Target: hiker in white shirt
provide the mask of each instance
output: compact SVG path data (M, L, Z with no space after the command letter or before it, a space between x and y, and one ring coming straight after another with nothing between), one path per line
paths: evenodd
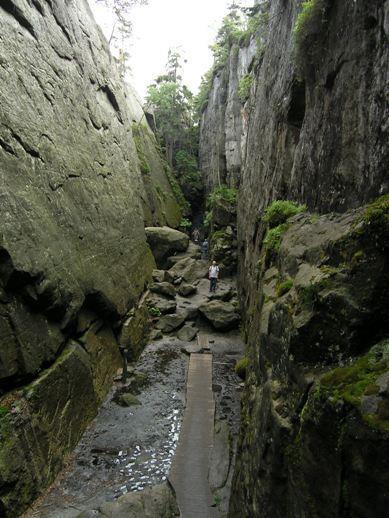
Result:
M210 289L210 292L215 292L216 290L217 283L219 272L219 268L216 263L216 261L213 261L211 266L209 268Z

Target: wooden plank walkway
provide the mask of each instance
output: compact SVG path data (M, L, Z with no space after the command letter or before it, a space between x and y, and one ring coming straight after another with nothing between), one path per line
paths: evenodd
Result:
M179 442L173 461L171 473L169 478L176 492L178 504L180 509L182 518L214 518L218 516L217 510L212 507L213 500L208 481L210 451L213 445L214 421L215 406L212 389L212 354L203 354L193 353L190 358L187 385L187 400ZM199 345L208 345L208 339L199 337Z

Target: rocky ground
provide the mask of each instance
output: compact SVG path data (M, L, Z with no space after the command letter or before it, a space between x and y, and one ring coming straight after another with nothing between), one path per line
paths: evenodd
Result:
M149 342L136 363L129 367L129 378L123 384L119 376L98 415L82 438L66 468L45 495L25 514L25 518L69 518L96 515L100 512L110 512L132 493L165 483L168 477L172 459L177 445L185 402L186 376L189 354L201 350L196 337L199 332L207 335L213 355L213 387L216 402L215 445L211 463L210 478L216 504L223 515L227 510L229 491L239 420L239 397L240 381L234 371L235 362L243 355L243 345L236 327L239 321L234 278L221 280L216 294L209 294L209 284L206 278L207 262L198 259L198 248L191 244L188 251L166 259L165 268L154 272L148 302L153 328Z

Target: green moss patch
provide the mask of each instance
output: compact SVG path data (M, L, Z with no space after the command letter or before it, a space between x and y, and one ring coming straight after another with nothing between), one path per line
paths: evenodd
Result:
M243 102L246 102L249 97L252 84L253 80L253 76L250 74L246 74L239 82L238 91L238 95L239 99Z
M294 29L294 35L297 65L301 73L309 65L313 65L318 62L323 51L323 39L328 20L328 12L330 4L330 0L308 0L302 3L301 10L297 18Z
M282 224L276 227L269 230L266 235L263 242L268 251L272 252L276 254L279 252L283 236L290 226L287 222Z
M363 217L364 221L367 225L372 225L380 227L389 227L389 195L385 195L380 197L366 207Z
M361 357L348 366L335 369L329 372L322 377L318 389L318 394L323 394L331 398L331 401L335 402L342 400L350 404L355 407L360 408L363 397L377 395L380 389L376 382L379 377L388 371L389 365L389 340L382 342L373 348L365 355ZM363 417L366 422L379 428L389 431L389 408L385 408L386 400L378 400L378 409L377 413L364 415Z
M276 293L278 297L280 297L289 292L293 286L293 281L292 279L288 279L284 281L279 283L276 287Z
M306 211L307 209L306 205L300 205L294 202L286 200L276 200L267 207L264 212L263 221L268 224L270 229L274 228L284 223L291 217L295 215Z
M235 371L238 376L243 380L247 379L246 378L248 363L248 359L247 357L243 357L238 361L237 362L235 366Z

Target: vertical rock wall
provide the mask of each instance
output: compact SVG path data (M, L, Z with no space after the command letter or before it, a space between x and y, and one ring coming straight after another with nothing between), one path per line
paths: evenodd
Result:
M239 82L250 70L256 53L257 42L253 37L247 45L241 48L237 45L232 46L227 64L214 77L207 106L202 114L200 134L200 167L208 193L216 186L223 184L236 188L239 184L242 162L242 156L245 150L245 129L247 118L247 112L238 96Z
M180 212L151 133L135 96L122 84L105 40L84 0L5 0L0 2L0 398L0 515L15 516L55 477L65 456L72 450L109 389L113 375L121 364L117 341L120 325L129 310L137 304L154 264L144 233L144 223L178 225ZM141 157L133 138L134 124L143 129L139 145L148 144ZM142 159L149 162L148 170L142 171Z
M319 214L334 211L342 213L388 193L387 80L389 3L383 0L316 0L324 17L315 18L307 30L312 43L296 55L294 28L302 1L275 0L270 3L268 39L254 70L254 83L244 111L243 140L240 125L230 124L235 119L226 117L232 65L237 51L231 48L228 65L215 76L208 105L203 115L200 155L208 191L220 180L229 183L227 133L235 127L235 142L242 141L238 213L239 286L247 336L249 365L244 398L240 450L233 491L231 516L269 517L278 516L381 516L389 500L385 487L388 465L377 460L388 445L387 420L381 399L368 406L369 389L383 397L378 386L382 380L372 376L373 385L368 388L364 384L374 362L371 355L376 354L376 372L387 377L386 344L374 345L389 332L383 321L373 323L366 315L386 313L388 302L378 286L387 283L387 202L383 198L378 226L375 230L369 223L363 238L354 230L363 224L353 212L346 216L345 235L337 235L337 216L322 216L329 233L314 225L319 215L308 216L295 243L284 237L279 254L272 255L262 243L267 227L262 219L264 209L275 199L287 199L307 204L309 210ZM370 281L359 284L359 273L363 268ZM347 388L339 381L344 375L349 381ZM374 290L368 297L365 291L367 284ZM344 340L355 340L354 347L347 346ZM318 312L308 317L307 308ZM304 62L298 70L297 57Z

